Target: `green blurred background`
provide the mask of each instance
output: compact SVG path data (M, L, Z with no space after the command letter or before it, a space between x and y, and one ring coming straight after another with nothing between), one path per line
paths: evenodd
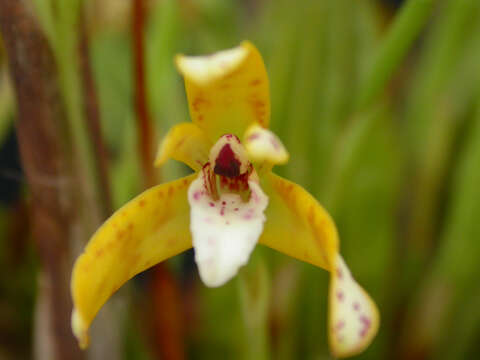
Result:
M289 163L275 171L304 186L331 212L340 233L342 253L358 281L368 290L379 306L382 318L378 337L358 359L475 359L480 357L480 219L480 148L480 2L476 0L412 0L399 3L368 0L152 0L146 2L144 36L146 101L156 141L174 124L190 120L183 84L172 63L175 53L203 54L235 46L243 39L251 40L263 55L271 84L272 126L292 155ZM208 289L200 283L191 251L167 262L168 279L154 269L142 274L116 294L94 325L92 350L83 357L90 359L330 359L327 344L327 272L258 246L250 262L240 277L217 289ZM84 14L93 78L98 97L101 127L108 154L110 186L114 210L141 191L144 187L137 143L134 60L132 47L131 0L88 1L34 0L32 8L54 52L74 146L88 149L88 130L83 129L82 95L76 62L79 12ZM0 235L0 359L42 359L42 306L38 304L42 267L29 222L30 190L19 163L14 127L17 112L14 93L9 85L6 52L0 50ZM188 173L187 167L170 161L156 176L163 182ZM178 328L169 332L163 311L173 304ZM81 248L72 246L71 259ZM89 236L96 226L86 231Z

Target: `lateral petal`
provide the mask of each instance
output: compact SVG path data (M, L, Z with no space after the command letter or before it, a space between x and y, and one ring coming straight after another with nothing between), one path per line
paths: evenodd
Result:
M268 129L266 129L255 123L249 126L244 135L243 143L248 154L250 160L256 164L257 171L261 173L271 169L273 165L288 163L289 154L279 138L274 133Z
M192 123L181 123L171 128L162 141L159 147L155 161L155 166L161 166L170 158L180 161L184 163L196 171L200 170L204 164L208 161L209 150L212 145L202 130L196 125Z
M88 328L101 307L119 287L135 275L154 265L191 247L191 236L188 228L189 220L189 207L187 199L188 187L197 175L192 175L169 183L156 186L144 192L129 202L111 216L97 231L91 238L82 255L77 259L72 272L71 289L74 306L72 317L72 329L82 348L88 347Z
M270 204L266 211L266 220L264 231L258 242L295 258L329 270L334 267L335 256L338 251L338 236L334 222L324 208L302 187L270 172L263 176L261 185L270 200Z
M238 47L205 56L191 56L177 55L176 64L179 71L184 77L191 118L193 122L206 132L210 140L214 142L221 136L227 133L235 134L240 138L251 123L258 123L264 127L268 127L270 114L270 101L268 76L261 56L257 49L249 41L244 41Z

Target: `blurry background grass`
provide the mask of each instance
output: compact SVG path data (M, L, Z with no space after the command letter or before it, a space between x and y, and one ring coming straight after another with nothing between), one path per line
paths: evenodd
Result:
M398 9L391 3L368 0L305 0L245 1L223 0L149 1L146 31L146 71L148 103L159 139L171 125L189 120L183 84L171 61L175 53L202 54L234 46L246 38L255 43L264 57L271 84L272 128L281 137L291 154L291 163L276 170L309 189L333 215L339 230L343 253L353 272L379 305L383 321L377 339L359 359L472 359L480 356L480 265L480 152L480 3L476 0L410 0ZM181 287L186 353L190 359L225 358L328 359L326 319L327 273L321 270L259 247L239 278L218 289L208 289L199 283L191 252L168 262ZM86 19L94 77L99 97L102 129L109 151L113 205L116 209L141 190L142 182L136 142L129 0L89 1ZM6 193L0 215L0 357L16 359L32 357L33 307L35 296L36 258L27 234L16 224L26 222L23 197L21 173L11 165L1 162L2 191L13 183ZM158 345L152 338L148 307L139 306L156 291L148 274L134 282L130 305L116 311L128 314L119 331L122 340L120 353L127 359L154 359ZM75 30L72 11L59 9L61 32L55 32L42 9L47 1L37 0L37 12L58 56L66 102L78 146L86 146L78 120L79 97L74 71L69 64ZM4 56L0 58L0 137L4 153L16 148L8 132L15 115L14 100L7 86ZM184 166L171 162L162 171L163 182L188 172Z

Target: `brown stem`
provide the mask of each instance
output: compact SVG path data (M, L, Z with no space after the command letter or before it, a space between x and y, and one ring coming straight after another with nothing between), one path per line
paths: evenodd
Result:
M69 293L69 240L74 217L71 186L71 167L69 161L69 151L65 136L65 115L59 89L54 59L45 37L26 5L26 1L10 0L1 0L0 5L0 27L7 52L12 80L15 90L18 109L17 131L21 158L31 193L32 231L38 247L40 259L45 281L40 288L40 297L45 300L44 313L47 323L42 333L42 347L50 349L51 353L40 357L54 359L82 359L81 354L70 329L70 317L72 305Z
M145 17L145 0L133 0L133 17L132 22L134 69L135 97L135 107L137 116L138 150L140 154L143 176L146 187L149 187L155 184L155 177L153 169L153 128L147 102L145 71L145 52L144 39Z
M90 54L88 34L87 31L84 10L81 9L79 17L79 53L80 57L79 66L80 70L86 118L89 137L90 135L95 155L95 160L98 173L103 216L105 218L112 213L112 201L110 187L108 155L102 134L101 127L99 106L97 93L90 62Z
M153 128L148 107L145 72L145 44L144 40L145 18L145 0L133 0L133 6L132 33L134 65L135 100L135 108L137 117L138 146L145 187L152 187L156 182L155 174L153 170ZM166 295L160 303L153 299L156 315L153 321L157 340L155 349L162 359L173 360L180 360L184 358L183 341L181 326L183 318L181 308L178 303L181 296L174 277L164 264L159 264L154 269L155 276L150 280L155 284L157 291Z

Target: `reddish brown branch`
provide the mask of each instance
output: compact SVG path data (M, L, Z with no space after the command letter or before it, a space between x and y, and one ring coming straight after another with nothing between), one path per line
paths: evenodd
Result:
M69 249L70 227L74 217L69 179L71 172L67 143L64 134L65 119L53 57L45 37L26 6L26 2L17 0L1 0L0 5L0 27L8 57L10 72L15 89L18 111L17 131L22 164L25 171L31 193L32 229L39 251L42 268L46 281L41 288L48 315L48 325L42 329L48 331L42 334L48 348L52 349L51 359L78 359L82 357L70 329L70 317L72 306L69 291Z
M143 176L147 188L155 184L155 177L153 169L153 128L149 111L146 90L145 65L145 42L144 38L145 18L145 0L133 0L133 17L132 21L134 77L135 91L135 108L137 117L138 149L141 161Z
M155 317L152 322L155 330L155 350L162 359L173 360L180 360L184 358L182 328L183 319L181 308L178 304L181 295L175 279L164 264L158 264L154 270L155 276L150 279L154 284L156 296L152 299L155 310ZM132 31L135 93L135 107L137 118L138 146L145 186L150 187L156 183L155 174L153 170L153 128L149 111L146 87L145 60L145 42L144 38L145 20L145 0L133 0L133 7ZM155 300L161 298L160 303ZM157 295L164 294L163 298Z
M99 182L103 216L106 217L112 213L112 201L110 187L108 155L102 134L101 127L99 106L95 83L90 63L90 55L89 42L84 13L81 11L79 18L79 50L80 60L79 64L81 77L86 119L87 125L95 154L95 160Z

